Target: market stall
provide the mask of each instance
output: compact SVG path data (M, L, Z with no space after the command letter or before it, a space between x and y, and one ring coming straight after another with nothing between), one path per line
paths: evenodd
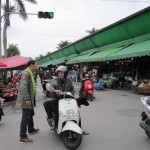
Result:
M14 87L12 81L10 82L5 82L4 72L6 72L10 70L12 71L13 70L21 70L25 69L27 64L29 60L29 58L16 55L17 56L8 57L10 58L1 59L0 62L0 97L4 98L6 102L7 101L12 101L17 99L17 95L18 91L17 87Z

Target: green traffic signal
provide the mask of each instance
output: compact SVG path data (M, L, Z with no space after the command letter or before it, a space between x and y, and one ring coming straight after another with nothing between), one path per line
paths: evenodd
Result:
M45 12L39 11L38 14L38 18L42 18L47 19L45 18L52 19L54 17L54 13L52 12Z
M50 19L51 18L55 17L54 16L54 13L53 12L49 12Z

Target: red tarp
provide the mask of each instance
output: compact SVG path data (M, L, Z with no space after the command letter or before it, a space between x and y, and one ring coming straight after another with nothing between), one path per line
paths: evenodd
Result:
M0 60L0 69L11 69L23 66L27 64L29 60L29 58L21 56L15 55L17 56L14 56L3 59ZM2 63L3 66L1 66Z

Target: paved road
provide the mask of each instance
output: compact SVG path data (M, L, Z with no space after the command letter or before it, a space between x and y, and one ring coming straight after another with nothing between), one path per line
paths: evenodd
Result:
M81 110L82 122L83 129L89 131L90 135L83 137L83 141L78 150L140 150L150 150L150 140L146 136L143 130L139 127L140 115L142 111L142 106L140 100L141 95L136 95L131 92L114 90L106 90L104 91L96 91L95 94L96 98L92 103L91 101L89 107L82 106ZM38 84L37 93L37 106L35 109L36 114L34 118L35 123L35 127L40 128L40 132L33 135L28 136L33 139L35 143L29 144L19 144L19 129L21 117L21 110L18 104L14 103L7 103L7 105L4 109L6 115L2 118L2 122L0 124L0 150L12 150L10 149L19 150L64 150L66 149L63 144L61 138L56 135L50 130L45 118L46 114L43 108L43 101L47 99L42 93L42 89L39 82ZM76 85L76 90L79 91L79 85Z

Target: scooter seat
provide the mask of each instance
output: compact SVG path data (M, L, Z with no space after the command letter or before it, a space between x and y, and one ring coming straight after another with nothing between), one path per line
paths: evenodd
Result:
M148 98L147 103L150 107L150 99L149 100Z

